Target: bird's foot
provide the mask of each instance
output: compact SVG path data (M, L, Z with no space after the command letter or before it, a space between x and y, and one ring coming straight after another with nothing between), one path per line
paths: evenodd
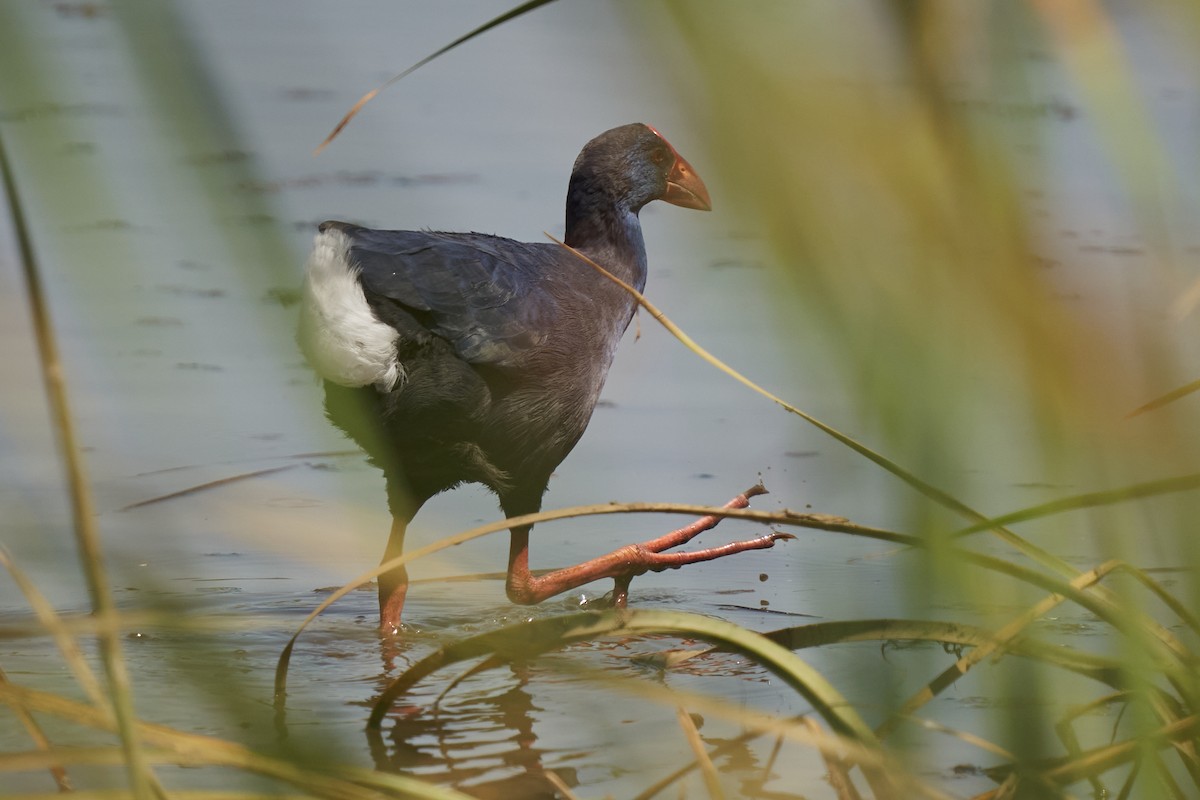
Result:
M626 608L628 599L628 589L634 575L629 574L614 577L614 588L612 594L612 608Z
M673 553L656 552L645 550L646 545L632 545L631 548L640 551L636 557L630 559L628 571L614 577L613 606L617 608L623 608L627 606L629 584L633 578L648 571L659 572L668 569L674 569L689 564L712 560L734 554L751 550L768 549L774 546L776 541L796 539L794 535L782 532L774 531L753 539L734 542L719 546L696 551Z
M534 604L552 596L602 578L612 578L615 582L612 606L622 608L627 604L629 583L635 577L649 571L658 572L746 551L771 548L779 540L796 538L789 533L773 532L756 538L692 552L662 552L689 542L701 533L716 526L724 516L717 514L704 516L690 524L650 541L624 546L608 554L578 565L534 577L527 570L527 551L521 550L516 568L511 562L507 588L509 599L518 604ZM762 485L756 485L724 505L725 509L741 509L749 506L749 498L766 493Z

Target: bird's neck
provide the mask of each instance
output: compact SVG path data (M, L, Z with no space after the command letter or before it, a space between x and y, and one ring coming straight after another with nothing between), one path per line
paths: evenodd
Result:
M577 192L573 186L568 198L566 214L565 243L583 252L617 277L631 284L640 291L644 290L647 273L647 258L638 213L588 192Z

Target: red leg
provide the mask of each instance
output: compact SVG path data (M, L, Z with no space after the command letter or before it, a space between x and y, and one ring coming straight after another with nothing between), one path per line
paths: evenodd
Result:
M744 551L771 548L777 540L795 538L789 534L773 532L753 539L692 552L665 553L661 551L684 544L720 522L721 516L710 515L665 535L644 543L624 546L613 552L576 566L566 568L536 577L530 573L528 561L529 527L512 529L507 591L511 601L522 604L535 604L552 596L602 578L615 579L614 604L623 607L627 598L628 585L632 578L648 571L658 571L722 557ZM726 508L744 508L749 505L749 498L766 492L762 486L756 486L726 504ZM505 512L514 515L510 508Z
M385 633L393 633L399 630L402 612L408 588L408 576L405 567L401 566L380 575L378 581L378 593L380 612L380 630ZM394 517L388 542L381 564L402 554L407 522L398 517Z

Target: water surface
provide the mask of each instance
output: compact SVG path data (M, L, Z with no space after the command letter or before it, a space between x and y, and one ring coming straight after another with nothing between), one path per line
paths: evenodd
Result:
M785 716L807 708L761 669L731 656L715 656L665 674L643 656L694 642L606 640L469 679L432 706L459 670L437 675L401 703L379 737L364 732L367 705L398 670L450 639L579 607L580 592L527 610L506 603L501 581L419 582L410 593L404 642L380 648L373 591L356 591L337 604L303 637L293 660L285 739L270 709L274 660L299 622L328 592L378 562L389 529L380 477L320 417L320 389L294 349L292 297L316 222L335 217L381 227L479 230L535 241L560 230L566 179L578 148L599 131L637 119L657 126L708 180L716 209L708 216L656 205L642 214L651 261L649 296L698 341L802 408L853 433L870 426L846 392L831 346L779 300L771 265L748 222L723 205L694 87L679 70L657 69L656 52L615 6L595 3L555 3L434 63L381 96L318 158L310 152L361 93L509 4L330 3L205 1L176 3L181 38L126 40L114 8L32 7L20 12L28 41L53 68L50 84L10 90L0 118L28 204L118 601L128 611L164 610L212 629L187 632L155 621L133 626L125 642L139 709L147 719L281 753L303 752L425 777L487 797L549 797L541 771L553 770L584 796L631 796L690 758L672 708L596 687L583 668L624 680L657 682ZM696 359L644 315L626 338L589 431L551 483L546 507L635 500L720 504L761 478L772 491L756 508L806 508L902 529L893 480ZM634 580L631 606L696 611L762 631L818 619L896 616L910 596L898 585L911 557L895 548L810 531L776 549ZM7 372L0 417L0 492L4 543L60 610L76 617L88 608L39 377L10 229L0 226L0 346ZM841 688L871 722L880 721L890 691L913 691L946 662L940 649L855 645L802 654ZM797 747L774 759L769 738L735 744L739 726L709 718L700 727L708 744L731 743L718 765L743 797L799 797L827 791L818 759ZM1089 201L1091 189L1070 184L1091 169L1074 117L1047 115L1048 140L1067 155L1059 185L1072 201L1049 210L1093 248L1104 269L1123 276L1137 253L1113 251L1130 237L1120 217ZM534 534L534 566L564 566L660 533L676 519L603 517L543 526ZM0 579L3 667L13 680L40 688L71 691L51 643L30 629L26 606L12 583ZM491 495L470 486L431 501L409 530L411 548L500 516ZM502 533L437 555L410 568L418 580L501 570L508 544ZM991 784L974 770L981 754L950 738L928 758L930 775L965 796ZM967 727L1000 698L971 675L934 704L940 717ZM997 458L977 476L1018 507L1051 496L1016 464ZM256 786L244 776L207 770L164 770L171 786ZM145 72L129 54L176 46L179 60ZM1085 647L1090 620L1067 612L1058 621ZM759 532L731 522L702 538L706 544ZM86 743L91 733L55 724L56 741ZM47 776L19 775L15 790L47 790ZM0 732L5 752L27 747L12 725ZM198 96L203 114L169 106L181 93ZM120 772L95 769L76 779L120 783ZM148 503L207 483L262 472L256 476Z

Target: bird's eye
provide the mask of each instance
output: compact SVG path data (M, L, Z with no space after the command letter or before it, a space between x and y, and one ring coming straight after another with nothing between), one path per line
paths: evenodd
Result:
M651 156L652 163L658 166L665 164L668 161L669 155L665 149L656 148L653 152Z

